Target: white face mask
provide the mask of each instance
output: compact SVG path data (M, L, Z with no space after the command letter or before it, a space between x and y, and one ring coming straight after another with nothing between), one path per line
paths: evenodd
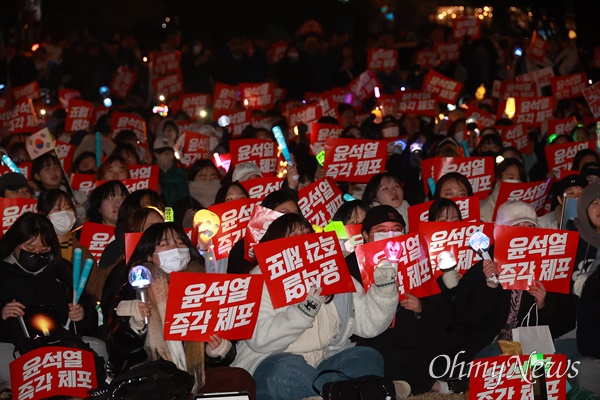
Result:
M404 233L397 231L390 231L388 232L375 232L373 236L374 236L374 241L378 241L387 239L400 236Z
M168 274L182 270L186 267L190 260L190 252L188 248L176 248L172 249L163 251L157 253L160 261L160 268Z
M71 210L64 210L66 211L61 211L48 215L48 218L51 222L57 235L66 235L73 227L76 221L75 213Z

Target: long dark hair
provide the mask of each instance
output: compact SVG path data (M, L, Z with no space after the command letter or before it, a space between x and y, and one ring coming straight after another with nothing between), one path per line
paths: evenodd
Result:
M89 202L90 206L87 212L88 219L90 222L103 223L103 218L100 212L100 208L102 201L112 196L123 195L127 198L130 194L126 186L120 180L111 180L95 188L89 195Z
M362 199L367 205L371 206L373 202L377 199L377 193L381 185L382 180L386 179L390 179L396 182L402 187L402 185L399 179L390 173L385 172L374 175L368 182L363 195Z
M436 199L430 206L428 217L428 221L436 221L445 211L446 213L448 209L452 208L456 210L458 215L459 221L462 221L462 217L460 209L456 203L453 200L445 198Z
M42 191L38 199L37 205L37 209L39 213L47 217L58 202L62 198L66 201L73 211L75 211L75 207L71 199L68 194L63 191L59 189L49 189L51 190Z
M250 197L248 193L244 187L238 182L231 182L221 186L217 193L215 197L215 204L217 204L224 203L226 200L227 194L230 188L234 186L240 189L244 195L248 198Z
M344 224L348 224L351 217L356 209L360 208L366 213L369 208L367 204L361 200L353 200L355 201L346 202L340 206L340 207L336 212L331 219L333 221L340 221L344 223Z
M521 182L527 182L528 179L524 164L518 159L514 158L506 158L500 163L496 165L495 172L495 177L496 181L500 180L502 175L508 168L512 166L516 166L518 170L519 174L519 178Z
M281 216L272 222L262 238L261 237L260 243L278 239L288 237L293 230L297 228L306 228L310 230L310 232L314 232L312 226L308 220L299 214L293 213L289 213Z
M441 198L441 189L444 183L448 181L454 180L465 187L467 192L467 196L473 196L473 190L471 185L467 178L463 175L457 172L449 172L444 175L436 182L435 191L433 195L433 199L437 199Z
M42 191L45 187L41 181L35 178L35 175L39 174L43 168L54 165L58 165L61 169L61 184L67 186L68 184L67 182L61 166L60 161L54 152L48 152L32 160L32 168L30 176L33 181Z
M269 194L265 197L261 203L261 206L274 210L276 208L280 205L289 201L294 202L297 206L297 200L292 197L289 193L281 190L277 190Z

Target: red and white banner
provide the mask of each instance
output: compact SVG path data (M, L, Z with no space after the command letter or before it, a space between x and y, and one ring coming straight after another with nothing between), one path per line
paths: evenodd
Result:
M527 130L524 124L520 123L519 124L507 126L497 126L496 128L500 134L502 140L505 147L511 146L516 148L520 151L525 154L531 154L534 148L532 148Z
M78 99L71 99L65 124L65 132L75 132L81 130L89 130L93 112L93 103Z
M548 43L539 35L536 30L534 30L529 46L527 55L534 60L540 63L544 61L548 47Z
M256 261L253 248L264 235L272 222L284 214L257 204L255 207L247 227L247 235L244 240L244 255L245 259L252 262Z
M561 144L549 145L544 147L548 168L548 170L553 170L558 180L562 179L563 171L571 169L575 155L581 150L586 149L591 149L596 150L596 145L594 140L590 140L583 142L572 142Z
M476 196L470 197L461 197L452 199L460 209L462 221L478 222L480 219L480 198ZM419 203L408 207L408 224L411 233L419 231L420 222L424 222L428 221L429 215L429 210L433 201L423 203Z
M458 17L452 20L453 36L456 39L461 39L465 36L468 36L473 39L481 38L481 20L476 16L465 16L463 17Z
M128 264L131 257L135 248L139 242L144 232L127 232L124 234L125 248L125 263Z
M457 172L465 176L471 184L474 194L482 199L487 197L492 188L494 177L495 160L491 157L435 157L422 160L422 176L425 192L429 192L428 182L428 178L432 177L436 183L444 175L449 172Z
M461 49L460 43L454 42L434 42L434 52L438 55L440 62L449 62L451 63L458 62L460 54L460 47Z
M19 198L0 198L0 210L2 210L2 235L6 233L6 232L20 216L27 212L37 212L37 200L33 199Z
M70 184L72 189L80 191L88 195L96 186L96 180L95 175L91 174L85 174L73 173L70 177Z
M541 95L541 90L542 88L550 85L552 77L554 77L554 72L551 66L545 68L536 70L525 74L519 75L516 78L517 81L535 81L537 85L538 91L538 96Z
M69 105L69 101L72 99L81 98L81 95L79 91L75 89L62 88L58 90L59 100L63 108L67 109Z
M416 98L408 100L397 102L397 113L401 115L402 114L414 114L416 115L434 117L437 113L437 101L436 97L432 93L428 93L433 98L427 99L418 99Z
M288 237L254 245L254 251L267 286L274 309L298 303L304 300L311 287L322 287L321 295L329 295L355 291L354 284L343 255L335 232L308 234Z
M589 86L587 75L585 72L563 76L555 77L551 79L551 84L553 96L558 100L574 98L582 96L582 91Z
M301 123L308 124L315 122L323 116L330 116L339 120L339 116L337 112L337 105L330 95L320 99L316 102L303 107L292 109L289 113L289 122L290 132L297 125Z
M15 87L10 89L10 92L14 100L17 101L26 99L30 99L32 100L41 98L41 91L39 85L37 81L34 81L27 84L21 86Z
M171 102L169 111L175 114L179 111L184 111L192 120L196 120L201 118L201 112L206 110L211 104L211 96L208 94L204 94L195 93L191 94L184 94L178 99Z
M166 99L170 99L182 95L184 92L184 86L182 74L179 72L152 79L152 85L154 93L157 97L163 95Z
M267 61L271 64L277 64L280 60L284 58L289 43L283 41L279 41L271 44L270 48L267 52Z
M565 135L569 135L572 130L577 126L578 122L575 117L571 117L565 118L560 119L552 118L547 120L548 126L547 130L548 134Z
M230 122L229 129L233 137L235 138L240 136L246 127L250 126L252 119L252 112L249 110L241 110L234 112L233 111L229 114Z
M284 179L273 176L268 176L266 177L253 179L244 181L240 183L246 190L251 198L255 198L261 200L265 198L269 194L273 192L281 189Z
M255 206L258 202L258 199L240 199L210 206L208 209L218 215L221 222L220 229L216 235L211 239L214 246L214 253L217 260L227 258L233 245L242 239L246 236L246 228L253 212Z
M473 105L468 108L465 112L467 119L473 119L477 124L479 129L482 130L487 127L493 127L496 121L496 117L493 115ZM498 127L495 128L498 129Z
M210 137L196 132L184 131L183 133L184 137L183 154L180 160L183 165L188 168L196 161L199 159L210 159L212 154L210 150Z
M495 232L495 243L494 258L499 270L499 280L503 288L507 290L526 290L534 284L534 280L540 281L545 287L547 292L570 294L571 273L575 263L579 237L578 232L536 228L528 228L505 226L497 226Z
M139 165L129 165L130 178L135 179L145 179L159 176L159 165L153 165L141 164Z
M71 166L73 159L73 155L77 147L76 145L67 143L60 141L56 141L55 144L56 148L56 152L62 165L65 172L69 173L71 170Z
M232 86L217 82L215 86L214 94L213 99L214 99L212 116L213 120L217 120L221 116L230 114L231 111L234 110L236 103L239 98L239 90L237 86Z
M164 328L164 340L172 340L209 342L212 335L217 335L224 339L231 340L244 340L252 337L258 316L264 281L262 275L230 274L216 274L181 272L173 272L170 276L169 288Z
M267 83L241 83L239 86L241 93L244 107L249 110L260 110L273 108L275 102L274 89L274 85L271 81Z
M115 227L97 223L90 222L86 222L82 225L80 238L79 240L80 244L87 248L98 262L107 245L114 240L114 231Z
M551 180L549 179L544 181L515 183L511 182L501 182L493 217L495 221L497 212L499 206L503 204L507 201L511 201L518 200L529 204L533 206L538 214L541 215L544 213L544 207L551 188Z
M277 162L277 156L275 143L271 140L263 139L238 139L230 141L230 149L232 156L232 166L236 166L241 163L246 162L254 162L260 169L261 173L266 174L270 174L275 171Z
M325 149L325 143L327 138L339 138L344 128L338 125L331 124L317 123L316 122L311 124L310 145L311 154L316 155Z
M126 99L133 86L137 80L138 74L134 71L127 67L122 65L123 66L119 66L111 82L109 87L111 95L113 95L121 99Z
M462 89L462 84L447 77L433 70L430 70L424 78L422 85L422 90L436 94L439 101L451 104L455 104Z
M354 139L327 138L325 148L325 158L324 167L326 170L326 176L332 178L336 181L357 182L368 182L372 176L384 170L387 153L387 146L386 141Z
M424 50L417 51L415 55L415 63L423 69L432 68L436 67L438 64L438 55L433 50L427 49L422 49Z
M374 71L369 69L362 73L354 80L350 83L347 87L353 94L358 100L362 101L366 100L374 95L374 87L381 87L381 84L377 78Z
M512 97L534 97L538 95L537 85L535 81L521 81L517 80L513 81L500 81L494 80L494 88L497 89L498 93L492 93L501 100L505 100Z
M482 259L471 248L469 244L469 240L472 234L476 232L482 232L490 238L493 238L494 230L494 223L472 222L423 222L419 224L419 234L421 235L422 243L427 246L429 258L434 277L435 279L444 273L439 267L437 260L440 253L447 251L452 253L457 263L456 268L460 273L464 273L473 265Z
M177 73L181 71L181 53L178 51L168 51L164 52L151 52L152 73L156 76L169 75L167 74Z
M385 69L392 70L396 69L398 65L398 54L397 50L389 49L368 49L368 69L377 70Z
M398 261L397 287L400 299L404 299L406 294L411 294L421 298L440 293L439 287L435 281L430 267L426 248L420 240L419 234L415 232L397 237L363 244L355 247L355 251L365 291L374 283L374 271L379 261L390 258L388 254L392 253Z
M599 81L588 87L583 89L582 93L585 99L589 106L590 110L595 119L600 119L600 81Z
M136 114L126 113L115 111L111 117L111 129L113 133L113 139L120 132L123 130L131 130L135 132L137 137L139 141L143 142L147 142L146 128L146 124L144 119L140 116Z
M554 98L550 97L531 97L527 98L517 97L515 100L515 115L513 119L514 123L523 123L529 126L541 126L543 122L553 116L554 108Z
M97 388L97 382L94 353L84 349L54 346L36 348L20 356L10 363L10 373L13 395L15 399L45 399L60 396L83 398L88 397L91 390Z
M343 194L331 178L327 177L319 180L299 190L298 195L299 198L298 203L302 214L311 224L323 227L328 224L329 221L337 211L343 202Z
M8 128L11 134L17 134L30 133L38 130L38 121L33 104L32 100L28 98L25 98L18 101L13 108L8 121Z

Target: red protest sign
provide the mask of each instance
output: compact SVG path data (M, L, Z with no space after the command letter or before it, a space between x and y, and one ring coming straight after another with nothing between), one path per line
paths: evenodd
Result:
M241 182L239 183L245 188L251 198L254 198L262 200L269 194L277 190L281 189L284 179L273 176L267 176L267 177L252 179Z
M240 136L246 127L250 126L252 119L252 112L249 110L241 110L236 112L232 112L229 114L230 122L229 129L231 133L234 138Z
M351 91L346 88L338 87L326 92L332 99L335 103L340 104L344 103L349 104L353 104L353 96Z
M215 334L227 340L242 340L251 338L257 321L264 281L262 275L226 274L216 274L181 272L173 272L170 277L169 289L164 328L164 339L170 340L209 342L211 336Z
M462 84L447 77L431 69L423 79L422 90L436 94L439 100L451 104L455 104L462 89Z
M74 153L76 149L76 145L63 142L57 140L55 143L56 151L60 161L64 168L65 172L70 172Z
M462 221L480 221L480 201L479 197L473 196L471 197L461 197L452 199L460 209ZM410 232L416 232L419 230L420 222L424 222L428 221L429 215L429 210L433 201L423 203L419 203L409 207L407 211L408 215L408 225L410 228Z
M368 182L372 176L384 170L387 152L386 142L374 140L327 138L325 148L325 159L324 166L326 169L326 176L332 178L336 181L357 182Z
M280 60L284 58L287 48L289 44L284 41L279 41L271 44L270 48L267 52L267 62L271 64L277 64Z
M118 67L115 75L114 75L109 87L111 94L121 99L126 99L137 79L138 75L136 72L122 65Z
M392 251L398 259L398 265L397 286L400 300L404 298L409 293L419 297L426 297L441 292L433 277L427 254L426 247L422 245L419 235L415 232L389 239L366 243L355 247L355 251L365 291L374 283L373 272L380 260L389 258L386 252Z
M20 356L10 363L10 370L11 384L14 396L19 399L39 399L54 398L54 396L63 396L81 398L89 397L89 392L97 387L95 361L93 352L77 348L51 346L34 349Z
M125 264L129 263L129 260L142 235L143 235L143 232L126 232L125 235Z
M296 108L289 111L289 123L290 129L301 123L307 124L316 122L320 118L324 116L332 116L338 120L337 107L335 102L330 95L326 97L322 98L315 102L304 107Z
M564 118L560 119L554 118L547 120L548 126L547 132L550 134L554 134L559 135L565 134L567 135L577 126L578 122L575 117L570 117L568 118Z
M496 120L495 116L473 105L468 108L465 113L468 120L473 119L477 124L479 129L482 130L487 127L493 127Z
M172 110L173 115L180 111L183 111L194 120L201 118L202 111L206 112L207 107L211 104L211 96L208 94L190 93L192 94L185 94L176 100L172 101L170 105L170 113Z
M500 126L496 127L502 139L503 143L505 147L512 146L516 148L520 151L525 154L531 154L533 150L532 148L527 130L523 123L509 126Z
M338 138L343 130L341 126L332 124L316 123L311 123L310 145L311 155L316 155L320 153L325 147L325 142L327 138Z
M69 105L69 101L72 99L81 98L81 95L79 91L75 89L70 89L62 88L58 90L58 92L59 100L63 108L67 109Z
M573 142L561 144L549 145L544 147L548 168L550 170L554 171L557 179L562 179L564 173L563 171L571 169L575 155L581 150L586 149L591 149L596 150L596 145L594 140L591 140L583 142Z
M463 17L458 17L452 20L453 36L456 39L461 39L465 36L468 36L474 39L481 38L481 21L478 17L474 16L465 16Z
M398 54L397 50L389 49L368 49L368 69L377 70L384 69L393 70L397 68L398 62Z
M139 165L129 165L130 178L135 179L143 179L150 178L155 176L159 176L159 165L151 165L141 164Z
M133 130L138 138L139 141L143 142L147 142L146 129L146 124L144 119L140 116L136 114L126 113L115 111L111 117L111 129L113 133L113 139L120 132L123 130Z
M528 52L528 56L534 60L541 63L544 61L548 47L548 43L539 35L535 29L529 44Z
M298 195L298 204L302 214L311 224L323 227L328 223L343 202L342 192L331 178L325 177L299 190Z
M437 102L436 97L432 93L428 93L431 98L427 99L419 99L415 98L408 100L404 100L397 103L397 114L410 114L426 116L432 117L436 115L437 111Z
M442 276L443 272L439 267L437 260L439 254L444 251L448 251L452 253L457 263L456 268L459 272L463 273L481 259L470 247L469 240L472 234L476 232L482 232L492 239L494 232L494 223L472 222L423 222L419 224L419 233L421 236L422 242L428 250L430 264L435 278Z
M283 215L282 213L261 206L257 204L255 207L247 227L247 231L248 235L245 237L244 244L244 257L249 261L255 261L254 252L253 248L263 236L271 223L273 221Z
M37 200L33 199L19 198L0 198L0 208L2 211L2 234L6 233L6 232L20 216L27 212L37 212Z
M600 80L592 85L582 90L582 93L585 99L589 106L590 110L595 119L600 119Z
M355 288L344 258L335 232L328 232L293 236L258 244L253 248L267 286L274 308L278 308L298 303L304 300L311 287L322 287L322 295L331 295L339 293L354 292Z
M31 161L25 161L27 162L22 162L18 164L17 165L21 171L24 176L29 180L31 179L32 163ZM6 172L1 172L0 175L4 174ZM2 168L4 168L8 169L9 168L3 166Z
M441 42L434 42L434 52L438 55L440 62L449 62L451 63L458 62L460 54L460 44L456 42L447 42L449 43Z
M101 116L108 114L110 108L102 105L100 106L96 106L94 109L92 119L92 124L96 124Z
M182 95L184 93L183 78L181 72L177 72L172 74L159 77L152 80L152 85L155 95L159 96L163 95L166 99L168 99Z
M9 97L0 97L0 111L2 111L9 110L12 103L11 98Z
M271 81L267 83L241 83L239 86L241 92L243 105L246 109L251 110L272 109L275 101L274 92L274 85Z
M499 268L499 280L503 288L507 290L526 290L532 285L534 280L542 282L547 292L570 293L571 273L575 262L579 236L578 232L536 228L526 228L515 226L497 226L495 232L495 245L494 258Z
M546 68L540 69L524 74L518 75L516 78L517 81L535 81L538 88L538 95L541 95L540 91L542 87L550 86L552 77L554 77L554 72L551 66Z
M418 51L415 55L415 63L422 68L435 68L438 64L438 55L432 50L426 49Z
M78 99L71 99L65 124L65 132L75 132L81 130L89 130L93 112L93 103Z
M503 204L507 201L511 201L518 200L529 204L533 206L538 214L539 215L543 214L545 204L551 188L551 181L549 178L548 180L535 182L521 182L517 183L511 182L501 182L499 192L494 210L493 219L495 220L497 212L499 206Z
M534 97L538 95L537 85L535 81L520 81L516 80L514 81L497 81L500 83L499 92L497 97L502 100L505 100L512 97Z
M218 215L221 222L220 229L216 235L211 239L214 246L215 259L219 260L228 257L230 251L234 244L246 236L246 228L258 199L252 199L250 198L231 201L211 206L208 209Z
M557 100L574 98L582 96L583 90L589 86L586 72L580 72L582 73L568 75L564 76L554 77L551 80L552 93Z
M8 128L11 134L17 134L30 133L33 131L37 131L38 127L38 121L33 104L32 99L25 98L18 101L13 108L8 121Z
M167 75L181 71L181 53L176 50L175 51L155 52L151 52L151 57L152 73L157 76Z
M465 176L469 181L473 189L473 193L482 199L488 196L494 181L494 176L495 160L491 157L435 157L422 160L422 176L425 192L429 191L427 180L432 177L436 183L442 176L449 172L457 172Z
M72 189L80 191L86 194L86 195L90 193L96 186L96 180L95 175L91 174L85 174L73 173L70 177L70 184Z
M217 119L223 115L228 115L235 107L237 101L239 97L239 91L237 86L233 86L220 83L216 83L214 93L213 116L213 120Z
M138 190L147 189L152 189L157 187L159 179L158 173L147 178L143 178L129 179L122 180L122 182L127 188L130 194ZM100 186L108 181L97 181L97 186Z
M232 154L232 165L234 166L244 162L253 162L258 166L263 174L270 174L274 172L276 167L277 157L274 141L265 139L238 139L230 141L230 150Z
M183 155L180 160L183 165L188 169L197 159L207 159L211 158L210 143L210 137L196 132L184 131L185 136L183 150Z
M10 92L14 100L17 101L27 99L39 99L41 96L41 91L39 85L37 81L34 81L27 84L21 86L15 87L10 89Z
M531 97L527 98L517 97L515 100L515 110L514 123L523 123L527 125L540 126L546 120L553 116L554 108L554 98L550 97Z
M374 72L370 69L368 69L351 82L347 87L353 94L358 100L362 101L366 100L374 95L374 87L382 87Z
M81 235L79 240L82 245L89 249L91 253L98 262L107 245L114 240L114 231L115 227L97 223L90 222L86 222L82 224Z

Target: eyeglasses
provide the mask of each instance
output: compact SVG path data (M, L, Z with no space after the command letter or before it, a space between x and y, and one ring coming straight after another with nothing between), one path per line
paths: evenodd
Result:
M400 227L393 227L384 226L371 230L371 234L377 233L381 233L396 232L404 233L404 228Z

